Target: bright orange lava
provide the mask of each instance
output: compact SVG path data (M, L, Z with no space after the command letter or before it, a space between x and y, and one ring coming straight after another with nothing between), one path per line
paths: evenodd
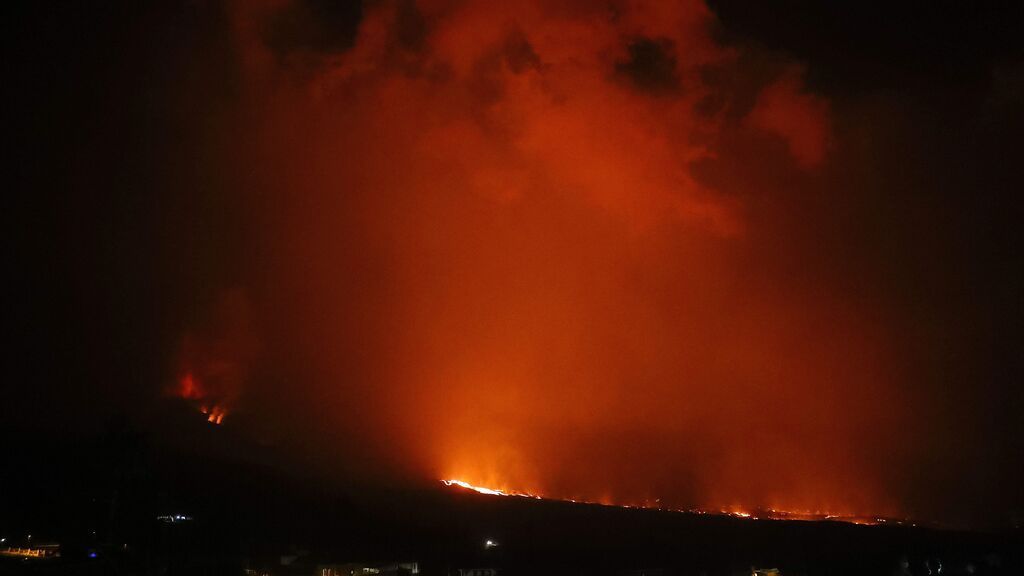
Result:
M452 480L441 480L447 486L456 486L488 495L505 496L513 496L539 499L543 498L540 496L524 492L512 491L505 491L472 485L462 480L450 479Z
M211 404L207 403L210 396L199 380L194 376L192 372L187 372L179 381L177 386L171 392L171 394L194 403L205 402L198 406L199 411L206 416L209 423L218 425L222 423L227 414L227 409L222 405L215 403Z
M676 509L645 505L641 506L612 504L559 498L550 498L522 491L497 489L474 485L460 479L445 479L440 481L447 486L460 488L491 496L509 496L606 506L612 506L624 508L639 508L682 513L724 515L738 518L756 520L764 519L771 520L830 521L844 522L861 525L874 525L890 523L904 525L905 521L878 518L831 514L822 512L798 511L788 511L773 509L750 511L734 508L728 510Z

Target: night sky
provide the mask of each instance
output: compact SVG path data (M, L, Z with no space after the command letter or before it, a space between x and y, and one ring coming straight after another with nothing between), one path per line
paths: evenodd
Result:
M146 422L181 402L226 410L223 426L273 445L292 446L337 475L427 482L442 478L610 503L666 502L679 507L771 507L917 518L970 526L1005 525L1024 515L1024 295L1023 229L1024 13L1019 3L895 3L573 0L543 2L262 0L258 2L177 1L6 5L4 38L8 181L6 313L9 338L2 418L11 433L89 435L117 414ZM200 388L182 400L185 376Z

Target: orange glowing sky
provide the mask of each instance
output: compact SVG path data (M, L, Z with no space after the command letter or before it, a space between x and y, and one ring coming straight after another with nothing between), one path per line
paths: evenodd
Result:
M984 3L929 7L822 2L764 3L739 0L174 0L112 9L18 7L29 19L12 38L16 157L11 317L14 366L7 412L13 421L75 435L122 411L158 438L176 439L178 415L195 418L204 433L254 443L266 464L342 486L349 481L440 489L438 478L543 497L689 510L783 510L943 521L963 526L1016 525L1023 514L1024 318L1019 136L1024 127L1019 11Z
M871 460L895 418L885 319L831 283L800 270L803 238L761 204L793 203L827 167L832 153L829 102L804 88L800 63L781 61L759 71L761 80L743 79L741 52L713 40L714 19L702 2L472 2L430 1L369 4L351 49L333 55L299 50L282 57L266 45L259 26L288 5L237 3L233 27L256 131L253 186L273 189L264 231L279 296L294 304L277 326L282 354L300 358L319 374L312 397L338 420L326 434L358 434L408 474L449 478L561 497L626 503L665 498L677 504L894 512Z

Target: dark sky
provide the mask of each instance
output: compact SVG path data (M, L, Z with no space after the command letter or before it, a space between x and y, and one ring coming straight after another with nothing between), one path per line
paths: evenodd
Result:
M212 388L254 435L310 445L310 451L417 478L452 472L516 488L619 502L661 497L699 506L770 505L898 514L977 525L1002 522L1024 510L1024 362L1023 171L1019 140L1024 128L1024 21L1019 3L863 3L719 0L658 8L657 2L523 2L498 10L472 2L295 2L16 3L4 7L8 153L8 362L2 419L22 428L88 433L112 414L159 412L181 373L233 366ZM748 484L749 469L769 470L774 480Z

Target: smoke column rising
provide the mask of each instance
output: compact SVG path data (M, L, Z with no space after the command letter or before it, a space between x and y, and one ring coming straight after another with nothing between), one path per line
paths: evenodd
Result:
M332 51L268 39L295 5L236 3L231 18L250 136L237 153L251 158L250 178L267 266L262 282L269 333L262 336L293 388L320 415L322 442L380 454L373 465L421 478L458 478L482 485L615 503L661 502L675 506L756 506L852 513L900 514L879 469L893 457L885 437L900 424L885 314L847 293L833 273L802 270L807 232L785 210L814 192L833 155L829 102L802 87L800 63L776 59L750 74L741 51L715 42L713 17L701 2L566 2L384 2L367 4L352 46Z
M938 5L793 2L470 1L162 0L48 8L38 3L11 4L10 67L13 155L8 323L13 340L3 423L22 436L89 437L120 413L173 447L198 449L179 424L205 407L223 426L198 429L225 441L227 453L328 482L341 491L359 481L440 488L439 478L555 497L705 509L783 508L901 516L973 527L1019 526L1024 508L1024 347L1024 275L1019 136L1024 128L1022 12L996 2Z

